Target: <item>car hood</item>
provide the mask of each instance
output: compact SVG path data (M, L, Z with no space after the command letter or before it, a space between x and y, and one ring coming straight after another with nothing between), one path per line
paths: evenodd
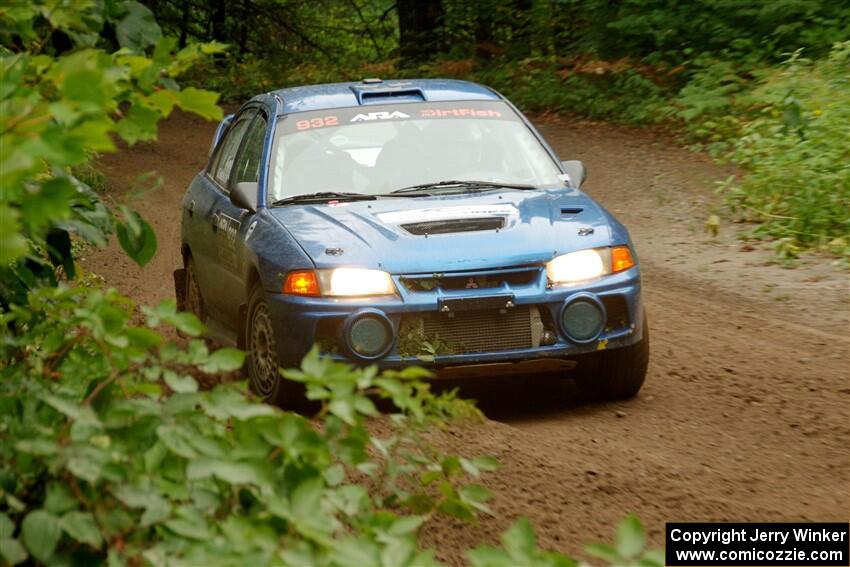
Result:
M392 273L427 273L483 269L543 263L557 255L576 250L625 242L628 238L621 226L599 205L584 193L576 190L521 190L411 198L382 198L372 201L359 201L317 205L291 205L270 210L313 260L317 268L351 266L383 269ZM486 225L487 230L469 230ZM453 232L437 234L441 229Z

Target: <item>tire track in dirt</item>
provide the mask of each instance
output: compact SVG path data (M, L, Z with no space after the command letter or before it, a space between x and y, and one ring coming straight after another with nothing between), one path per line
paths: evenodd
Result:
M641 258L653 343L649 377L639 398L621 403L591 404L577 398L571 382L544 377L483 379L464 383L464 394L478 400L492 422L456 427L437 435L437 442L460 454L493 453L505 466L485 482L496 493L492 506L496 514L473 527L449 521L427 526L422 543L439 546L443 560L461 563L461 550L480 541L496 542L498 533L523 514L534 520L542 545L578 555L583 542L609 538L615 524L627 512L636 512L647 525L652 542L661 545L665 520L847 521L850 516L850 427L850 375L848 371L848 294L846 273L834 271L826 259L808 259L792 271L773 264L769 250L751 250L735 238L738 227L722 226L719 237L708 237L701 225L716 205L710 182L736 173L733 169L716 167L707 157L678 148L663 132L563 119L546 121L540 128L564 159L583 159L589 168L588 191L629 227ZM162 187L131 202L154 226L160 243L156 258L142 271L113 247L92 252L83 264L136 300L150 303L173 295L171 271L179 265L179 207L184 189L204 163L214 125L178 112L162 125L160 142L138 146L100 160L114 198L122 201L137 175L155 169L165 178Z

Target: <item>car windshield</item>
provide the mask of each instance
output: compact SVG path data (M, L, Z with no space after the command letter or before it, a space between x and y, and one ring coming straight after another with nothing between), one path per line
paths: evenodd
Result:
M324 192L347 192L371 195L387 194L402 188L450 180L486 182L543 187L563 186L563 179L555 161L516 113L501 101L463 101L454 102L375 105L297 113L281 117L273 149L269 201L274 202L291 196Z

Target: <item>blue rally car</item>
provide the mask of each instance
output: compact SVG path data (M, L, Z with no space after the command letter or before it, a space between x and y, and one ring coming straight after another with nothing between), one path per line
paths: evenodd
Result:
M282 89L255 97L218 126L207 167L196 176L183 199L182 244L184 268L174 273L179 304L206 322L214 338L246 349L251 387L270 402L283 403L291 392L277 369L297 364L313 344L336 359L391 367L420 363L444 374L552 371L567 372L598 397L623 398L636 395L644 380L650 351L637 258L625 227L580 189L586 175L581 161L562 162L526 118L506 98L484 86L456 80L366 81Z

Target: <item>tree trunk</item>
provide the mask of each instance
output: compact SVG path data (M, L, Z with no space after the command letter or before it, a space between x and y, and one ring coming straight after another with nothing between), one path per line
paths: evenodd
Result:
M187 44L190 10L190 0L183 0L180 27L179 46L182 50Z
M476 12L475 43L475 54L477 58L485 60L491 59L495 53L497 49L493 39L493 12L489 2L478 5Z
M525 57L531 54L532 42L531 27L532 29L532 16L533 0L514 0L512 3L512 12L513 20L511 23L511 40L509 51L513 57Z
M227 42L228 39L226 31L226 0L215 0L210 2L212 11L211 16L211 31L212 39L221 42Z
M400 54L404 65L421 62L435 56L442 48L440 29L444 15L444 8L441 0L398 0L396 4L399 22L400 46Z

